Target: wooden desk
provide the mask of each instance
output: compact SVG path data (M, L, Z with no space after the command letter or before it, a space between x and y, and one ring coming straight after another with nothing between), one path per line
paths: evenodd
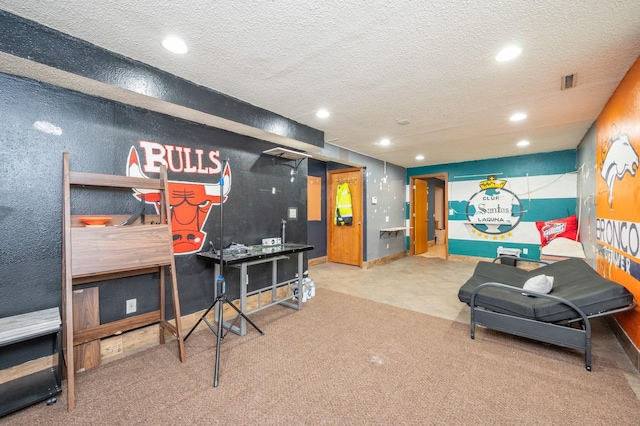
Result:
M298 310L302 308L303 253L312 250L315 246L303 244L282 244L271 246L264 246L260 245L250 246L247 254L233 255L223 254L223 266L240 268L240 311L246 315L256 312L276 304L280 304ZM248 292L247 267L270 262L272 267L272 278L270 284L252 292ZM277 277L277 264L279 260L288 259L291 254L297 254L297 263L298 277L280 282ZM297 280L298 297L296 303L289 302L295 297L292 293L283 298L277 298L277 289L282 286L287 285ZM198 256L214 262L216 280L220 273L219 254L211 251L197 253ZM240 316L240 326L233 326L227 322L222 323L226 328L241 336L246 335L246 320ZM257 294L259 302L256 308L247 311L247 297ZM272 291L271 303L262 304L261 294L266 291ZM219 303L215 306L215 318L218 318ZM214 296L217 297L218 286L214 285Z

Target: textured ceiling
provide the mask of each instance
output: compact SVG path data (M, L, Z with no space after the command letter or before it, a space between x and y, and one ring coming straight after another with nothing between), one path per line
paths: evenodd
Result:
M88 2L84 0L1 0L0 8L131 58L321 130L330 143L405 167L455 162L575 148L640 52L640 0L536 0L368 1L354 0L332 1L263 1L161 0ZM173 55L162 48L160 40L169 33L183 38L191 50L184 56ZM522 55L509 63L497 63L493 56L508 43L518 43L523 49ZM561 76L577 72L577 88L561 91ZM518 123L508 121L510 113L524 110L529 119ZM332 112L328 119L318 119L314 112L323 106ZM529 139L530 146L520 149L514 144L521 139ZM391 146L378 146L382 137L391 139ZM194 113L194 121L208 121ZM415 160L416 154L424 154L425 160ZM398 125L400 119L408 120L410 124Z

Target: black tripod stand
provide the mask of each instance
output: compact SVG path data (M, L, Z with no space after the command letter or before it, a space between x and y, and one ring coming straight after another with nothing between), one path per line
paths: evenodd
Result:
M226 284L223 275L223 257L224 253L223 244L223 201L224 173L229 160L223 160L221 175L219 183L220 187L220 239L219 262L219 275L216 282L216 297L214 301L183 339L186 340L203 320L214 334L217 336L214 381L214 387L218 387L218 381L221 339L225 337L239 318L243 318L262 335L265 333L259 328L239 309L226 297ZM223 308L225 303L235 310L238 314L231 325L227 328L227 332L223 335L222 333L223 323ZM217 332L213 326L206 318L208 314L217 304ZM213 244L211 248L213 251Z

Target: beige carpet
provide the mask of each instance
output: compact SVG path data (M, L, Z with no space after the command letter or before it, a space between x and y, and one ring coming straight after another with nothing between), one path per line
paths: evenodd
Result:
M174 343L156 347L76 376L76 412L67 414L64 392L56 405L48 407L42 403L1 419L0 423L23 425L46 424L118 425L145 424L274 424L383 425L412 424L590 424L640 425L640 408L637 398L619 371L607 360L594 357L593 372L586 372L582 353L518 339L479 328L476 340L471 340L466 325L318 288L316 297L305 304L301 312L275 306L251 317L266 332L263 337L250 327L248 335L242 338L232 334L223 340L219 388L212 388L216 337L207 329L194 333L186 343L187 363L180 364Z

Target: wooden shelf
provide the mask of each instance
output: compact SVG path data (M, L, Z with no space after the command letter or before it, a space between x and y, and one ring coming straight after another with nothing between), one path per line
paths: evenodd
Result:
M69 413L75 409L75 361L74 348L92 344L102 338L158 322L160 328L159 339L162 345L165 341L165 331L172 333L177 338L180 361L185 362L185 356L173 245L166 168L162 165L159 178L155 179L77 172L70 170L68 153L63 153L63 222L62 291L63 352L67 375L67 400ZM87 328L74 330L74 302L73 286L150 273L158 273L160 307L155 311L129 317L105 324L99 324L97 294L90 304L96 322ZM160 214L152 216L152 223L144 224L140 218L130 225L118 226L128 218L124 215L112 216L111 225L98 227L87 227L82 225L77 215L72 215L70 210L71 186L142 189L156 191L160 196ZM165 269L169 272L175 318L175 326L165 320Z

